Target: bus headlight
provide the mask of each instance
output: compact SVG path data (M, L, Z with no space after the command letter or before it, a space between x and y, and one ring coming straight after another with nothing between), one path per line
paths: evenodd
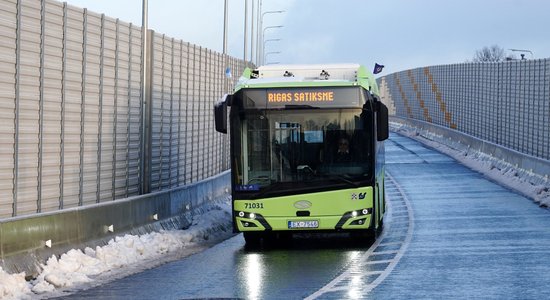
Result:
M271 230L272 228L270 225L264 218L261 214L249 212L240 211L236 211L234 212L236 219L237 222L241 222L242 227L256 227L263 226L265 230Z
M238 211L240 212L236 212L236 215L241 218L245 218L254 220L255 219L258 217L255 213L249 213L242 211Z
M363 216L366 215L370 214L372 210L371 208L364 208L364 209L357 211L359 215Z
M355 211L351 211L351 218L355 218L359 216L359 217L363 216L368 215L370 214L372 209L368 208L363 208L365 209Z

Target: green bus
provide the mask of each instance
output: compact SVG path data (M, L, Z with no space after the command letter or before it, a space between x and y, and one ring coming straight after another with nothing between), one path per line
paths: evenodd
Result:
M380 233L385 209L384 176L384 142L388 137L388 109L379 99L377 85L372 75L365 67L354 64L333 64L329 65L285 65L263 66L254 70L246 69L239 81L233 94L225 96L214 108L216 131L224 133L230 132L230 147L233 223L234 232L243 232L246 244L257 244L262 238L280 235L291 235L296 232L341 232L360 233L354 237ZM227 110L230 105L229 120Z

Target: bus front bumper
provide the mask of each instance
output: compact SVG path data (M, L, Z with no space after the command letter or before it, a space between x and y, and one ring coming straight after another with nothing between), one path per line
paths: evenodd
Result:
M265 217L256 213L236 212L235 221L236 229L241 232L248 231L295 231L336 230L353 230L368 229L371 227L372 211L371 207L359 210L347 212L339 216L320 216L298 217L287 216L279 217Z

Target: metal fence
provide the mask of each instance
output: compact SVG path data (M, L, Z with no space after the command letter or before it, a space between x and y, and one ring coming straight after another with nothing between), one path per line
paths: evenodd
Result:
M191 44L149 31L149 45L142 45L142 33L140 27L69 5L49 0L2 0L0 4L0 131L0 219L56 210L125 198L145 192L163 190L199 181L228 169L226 151L227 137L213 130L212 104L231 86L223 74L227 65L238 75L247 66L246 62ZM143 47L149 47L147 85L149 92L141 87Z
M521 60L496 63L470 63L425 67L399 72L382 77L377 80L380 87L382 101L386 102L397 116L424 121L454 129L484 140L542 159L550 160L550 59L541 59L537 60Z

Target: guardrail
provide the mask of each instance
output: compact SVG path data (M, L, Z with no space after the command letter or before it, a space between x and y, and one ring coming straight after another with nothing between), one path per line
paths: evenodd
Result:
M63 253L73 248L80 249L106 244L112 237L127 234L142 234L154 231L173 229L183 229L189 227L191 220L191 215L206 204L227 200L230 189L229 170L209 179L175 189L131 197L126 199L82 207L73 208L57 212L44 213L28 216L0 220L0 256L3 270L12 273L24 272L31 277L37 274L40 269L40 264L45 262L49 257Z

